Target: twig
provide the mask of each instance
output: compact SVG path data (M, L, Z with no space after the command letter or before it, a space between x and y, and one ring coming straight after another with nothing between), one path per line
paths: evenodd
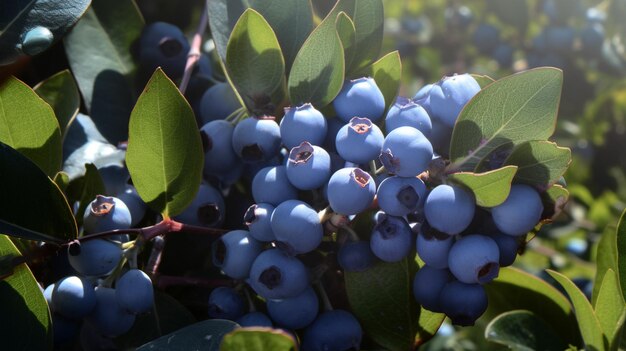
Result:
M200 49L202 42L202 38L208 23L208 10L205 4L205 6L196 32L194 35L188 56L183 77L182 78L179 89L183 95L186 90L190 80L195 66L199 60L201 53Z

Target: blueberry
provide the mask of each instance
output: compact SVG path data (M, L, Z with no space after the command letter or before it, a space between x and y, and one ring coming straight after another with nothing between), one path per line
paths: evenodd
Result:
M433 149L437 154L447 158L449 155L449 151L452 135L453 127L451 127L438 120L433 120L431 136L429 140L432 143Z
M102 276L111 272L118 264L122 256L122 251L119 244L105 239L93 239L84 242L71 244L68 248L68 258L71 266L78 272L83 275L90 276Z
M575 37L576 36L573 28L568 26L550 26L545 29L545 35L546 45L548 49L556 53L563 54L568 54L572 52L574 47Z
M235 127L232 138L232 145L235 152L244 162L251 163L265 161L270 159L278 154L281 144L280 128L272 116L253 116L240 121Z
M375 159L379 156L384 139L384 136L380 129L367 118L353 117L350 121L339 130L336 136L336 147L338 153L344 160L358 164L365 164Z
M580 37L582 45L582 49L583 53L590 57L601 57L602 53L602 49L605 35L603 26L599 24L592 24L594 25L589 25L581 30Z
M225 218L225 205L223 197L220 191L214 187L206 183L202 183L193 201L187 206L183 212L174 217L175 220L190 225L206 227L219 227L223 222Z
M291 149L286 166L287 177L291 183L297 188L303 190L311 190L322 187L327 182L331 174L331 162L329 154L322 148L318 146L312 145L308 142L304 141L298 146Z
M302 351L339 351L355 349L359 350L363 333L360 325L356 318L350 313L343 310L336 309L331 311L327 311L319 315L317 319L310 325L306 329L302 341Z
M469 74L463 74L445 77L434 86L430 92L430 104L432 111L432 119L438 119L448 126L453 127L460 113L464 107L481 89L477 81Z
M430 138L432 127L432 123L428 113L422 106L413 100L403 97L398 97L387 113L385 120L385 128L388 133L399 127L406 126L412 127L419 130L428 138Z
M208 302L208 314L210 318L219 319L226 319L235 321L236 320L244 315L246 308L244 300L241 297L234 289L227 287L217 287L211 291Z
M446 284L442 290L440 296L440 305L443 311L451 320L453 324L463 326L472 326L479 317L486 311L488 303L487 299L487 295L483 286L478 284L468 284L457 281L453 281Z
M425 216L431 226L441 232L452 235L458 234L468 227L474 217L475 209L475 203L474 196L467 191L457 186L452 186L443 184L434 188L428 195L425 202L424 207Z
M457 30L466 30L468 26L469 26L473 19L473 15L470 9L466 6L459 6L453 5L446 8L445 15L446 25Z
M416 301L427 310L434 312L442 312L442 307L440 304L440 296L443 289L447 283L451 282L453 278L448 269L439 269L426 265L418 270L413 280L413 295Z
M429 226L428 223L425 222L417 236L416 243L417 252L420 258L428 265L434 268L441 269L448 267L448 260L450 249L454 242L453 237L444 233L442 233Z
M489 235L496 243L499 249L499 266L504 267L512 265L515 260L516 259L520 244L519 243L518 237L507 235L498 231Z
M417 177L408 178L393 176L385 179L381 182L378 188L377 195L378 203L381 209L387 213L394 216L403 216L416 211L423 206L426 196L426 187L423 181Z
M309 285L309 275L306 266L297 258L288 255L280 249L274 248L262 252L256 259L251 268L248 282L255 291L261 296L267 299L281 299L296 296L305 290Z
M242 106L241 105L235 93L230 85L226 82L220 82L210 87L202 96L200 108L200 118L203 124L205 124L215 120L224 120Z
M318 314L319 308L319 302L316 294L312 287L309 287L298 295L293 297L277 300L268 299L267 303L267 307L269 315L276 325L290 329L300 329L305 327L314 321Z
M336 117L327 119L327 124L328 126L326 136L322 145L323 147L329 154L336 153L336 138L337 134L341 128L345 125L345 122L339 118Z
M509 68L513 65L513 60L514 48L510 44L506 43L501 43L493 50L492 56L498 63L501 68Z
M59 280L55 285L52 294L52 307L55 312L72 319L80 319L92 312L96 305L96 296L94 292L94 287L85 280L75 276L70 276Z
M49 306L51 311L52 311L53 307L52 306L52 296L55 286L55 284L53 283L49 285L44 289L43 294L46 301Z
M277 240L285 244L295 253L299 254L309 252L317 248L321 242L324 231L317 212L311 206L304 202L297 200L287 200L276 207L271 216L271 228Z
M21 45L19 48L23 53L27 55L32 56L39 54L43 52L51 46L54 40L54 36L52 32L48 28L41 26L35 26L22 35L21 41Z
M131 185L127 185L124 191L115 196L124 203L128 208L131 215L131 227L138 225L145 215L148 207L146 203L142 200L137 191L135 187Z
M270 318L265 314L261 312L251 312L246 314L239 318L236 322L242 327L268 327L270 328L274 326Z
M376 259L370 247L370 243L366 241L356 241L352 242L346 242L339 250L337 258L339 264L344 271L353 272L359 272L364 271L374 265Z
M190 46L183 32L177 27L171 24L163 22L156 22L148 25L143 29L139 42L139 59L143 68L151 72L160 66L169 77L173 79L177 79L181 77L184 71Z
M205 155L204 160L204 174L225 174L237 165L240 161L232 146L232 138L235 127L230 122L223 120L215 120L205 124L200 130L203 142Z
M276 206L285 201L292 199L297 199L298 195L297 189L292 185L288 178L285 166L275 166L261 169L255 176L252 182L252 194L256 203L267 203Z
M490 24L482 23L477 28L473 34L473 43L481 53L488 55L493 51L500 41L500 33L498 29L494 26Z
M124 202L115 197L106 197L98 194L95 199L86 207L83 218L83 227L85 232L90 234L94 233L119 229L126 229L130 228L132 220L130 211Z
M452 273L459 281L470 284L477 283L484 284L489 282L498 276L499 270L499 247L493 239L485 235L473 234L461 238L453 244L449 251L448 264L449 268Z
M262 244L252 237L248 231L242 230L233 230L223 235L213 243L212 250L212 256L213 264L221 269L225 274L234 279L243 279L247 277L253 262L261 252L262 248Z
M336 212L346 215L353 215L362 212L370 206L374 198L376 190L376 186L374 181L368 173L358 168L349 167L338 170L331 177L328 183L327 195L330 206Z
M429 163L433 156L433 151L432 146L426 137L418 130L412 127L404 126L395 129L388 133L384 141L379 159L389 173L392 173L402 177L414 177L426 170Z
M376 219L377 223L373 229L370 240L370 247L375 256L386 262L396 262L408 256L411 251L413 243L413 236L411 228L404 218L391 216L380 212Z
M536 226L541 218L543 210L543 205L540 197L537 191L529 185L520 184L516 184L511 187L509 195L505 201L491 210L494 222L498 229L504 233L510 235L517 236L526 234Z
M106 336L113 337L121 335L129 331L135 321L135 315L129 313L119 306L116 297L115 290L111 288L101 287L96 287L95 291L97 303L93 312L86 318L86 322L90 323L102 334Z
M150 311L154 305L154 291L151 279L146 273L138 269L130 269L122 275L116 284L115 295L116 293L116 299L120 307L132 314L138 314Z
M384 97L373 78L366 77L350 80L346 80L341 90L333 102L334 107L338 117L345 122L349 122L355 116L368 118L373 122L377 122L383 115L385 108L385 102Z
M578 237L574 237L567 240L567 241L565 245L565 250L568 252L578 256L583 256L587 251L589 246L587 240Z
M251 236L258 241L267 242L276 240L276 239L272 230L270 219L275 208L273 205L266 203L252 204L245 213L244 216L244 221L247 226Z
M309 102L299 106L285 108L285 114L282 119L280 125L280 132L283 144L289 149L299 145L304 141L308 142L315 145L321 145L326 136L327 130L327 123L326 119L322 113L313 107Z

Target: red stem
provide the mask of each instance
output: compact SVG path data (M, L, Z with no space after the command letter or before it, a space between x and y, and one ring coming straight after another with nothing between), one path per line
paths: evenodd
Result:
M199 60L201 54L200 49L202 42L202 37L204 33L208 23L208 10L205 6L196 32L193 37L183 77L180 84L179 89L183 95L186 90L190 80L193 70L195 66Z

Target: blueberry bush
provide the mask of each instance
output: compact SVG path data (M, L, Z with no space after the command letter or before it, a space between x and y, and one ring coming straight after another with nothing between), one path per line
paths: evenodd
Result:
M0 233L0 348L10 350L412 350L416 349L617 350L623 347L622 329L626 315L626 233L620 163L606 163L616 183L604 188L591 181L598 165L588 149L604 150L612 133L619 133L624 54L620 51L622 25L612 18L626 9L621 0L592 5L580 1L428 2L365 0L205 0L191 1L21 0L0 4ZM577 100L570 84L578 79L602 89L602 75L613 75L604 98ZM596 123L590 116L598 111L612 115ZM531 22L539 12L544 23Z

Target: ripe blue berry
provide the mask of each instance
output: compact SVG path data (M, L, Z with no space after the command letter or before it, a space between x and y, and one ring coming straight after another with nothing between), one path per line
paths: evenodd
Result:
M262 249L262 245L250 235L248 231L242 230L234 230L222 235L219 239L215 241L212 247L212 256L213 264L221 269L225 274L234 279L243 279L247 277L249 273L251 265L260 253Z
M186 224L207 227L219 227L223 222L225 218L225 205L223 197L219 190L206 183L202 183L194 199L182 213L174 217L176 220Z
M520 246L519 241L519 237L507 235L498 231L489 235L495 241L498 246L499 250L499 263L500 267L510 266L515 260Z
M440 304L440 298L441 292L447 283L451 282L453 278L448 269L439 269L426 265L418 269L413 281L413 295L417 302L425 308L433 312L442 312L442 307Z
M232 146L232 136L235 128L230 122L223 120L215 120L205 124L200 130L205 152L204 174L225 174L239 163L239 159Z
M343 310L336 309L331 311L327 311L319 315L317 319L310 325L306 329L302 341L302 350L307 351L348 350L352 349L359 350L363 333L360 325L356 318L350 313Z
M264 251L260 254L254 262L251 268L248 282L253 289L261 296L267 299L281 299L296 296L305 290L309 285L309 275L306 266L296 257L289 256L280 249L275 248Z
M546 44L550 50L560 54L567 54L572 52L574 47L574 43L576 34L573 28L568 26L551 26L544 29Z
M289 249L298 254L309 252L318 247L321 242L324 231L317 212L310 206L306 203L298 200L289 200L282 203L276 207L271 216L271 228L277 240L287 245Z
M70 276L62 279L55 283L51 298L52 306L55 312L60 314L67 318L78 319L83 318L94 310L96 303L96 297L94 291L94 287L85 280L75 276Z
M464 237L455 242L449 250L448 265L451 272L459 281L470 284L476 283L483 284L488 283L498 276L499 270L499 247L493 239L485 235L473 234Z
M290 329L300 329L305 327L314 321L318 314L319 308L319 303L317 295L312 287L309 287L298 295L293 297L277 300L268 299L267 304L268 313L271 318L278 326Z
M244 301L238 293L234 289L227 287L218 287L213 289L209 297L208 303L209 305L208 310L208 314L210 318L224 319L233 320L233 321L243 316L245 312L245 305Z
M84 242L72 244L68 247L68 257L70 265L78 272L83 275L90 276L101 276L110 273L118 264L122 256L122 251L118 243L103 239L93 239Z
M468 284L457 281L453 281L445 285L440 296L440 305L443 311L451 320L453 324L463 326L469 326L474 325L475 321L486 311L488 302L487 295L483 286L479 284Z
M428 265L434 268L441 269L448 267L448 262L449 252L454 242L453 237L444 233L439 232L432 228L425 222L417 236L416 245L417 252L420 258Z
M353 215L361 212L368 208L374 199L376 188L374 181L368 173L358 168L349 167L338 170L331 177L328 183L327 195L330 206L336 212L347 215Z
M266 203L252 204L245 213L244 216L244 221L247 226L251 236L258 241L267 242L276 240L273 232L271 228L271 221L270 223L271 215L275 208L273 205Z
M242 327L273 327L273 324L270 318L265 314L261 312L251 312L246 314L239 318L236 322Z
M385 108L385 104L384 97L373 78L366 77L350 80L346 80L340 92L334 100L333 105L338 117L347 122L355 116L369 118L372 122L376 122L381 118Z
M385 179L379 184L377 195L379 205L382 210L391 215L396 216L403 216L416 211L423 206L426 196L426 187L423 181L417 177L408 178L393 176Z
M498 29L494 25L484 23L479 25L473 35L473 42L480 52L484 54L489 55L493 51L500 41L500 33Z
M379 158L382 163L388 172L403 177L415 177L427 169L429 163L433 156L433 151L432 146L426 137L419 130L406 126L397 128L387 134L382 147L382 151Z
M338 263L345 271L352 272L360 272L368 269L375 263L376 259L370 247L370 243L365 241L356 241L352 242L347 242L339 249L338 256Z
M516 236L525 234L534 228L540 220L543 209L543 205L540 197L537 191L533 188L527 185L521 184L516 184L511 187L509 195L503 203L493 208L491 212L495 224L499 230L506 234Z
M285 201L292 199L297 199L298 195L297 189L291 184L288 178L285 166L274 166L261 169L254 177L252 184L252 194L256 203L267 203L276 206Z
M336 117L327 119L328 127L326 136L322 145L326 151L331 154L336 152L336 137L338 132L345 124L345 122L339 118Z
M299 145L305 141L315 145L321 145L326 136L327 130L327 122L323 114L313 107L310 102L296 107L291 107L285 108L285 114L282 119L280 125L280 134L284 145L289 149Z
M232 141L232 145L235 152L244 162L251 163L259 162L268 160L278 154L281 143L280 128L272 116L253 116L240 121L236 126L233 133Z
M424 206L425 215L430 226L441 232L451 235L459 234L471 224L475 211L475 201L473 195L460 187L442 184L434 188L427 196Z
M115 290L116 299L120 307L132 314L138 314L150 311L154 305L154 291L150 277L145 273L138 269L131 269L123 274L117 282Z
M308 142L304 141L298 146L291 149L287 162L286 167L287 176L290 182L297 188L303 190L311 190L322 187L327 182L331 174L331 162L329 154L322 148L318 146L312 145Z
M126 185L125 190L122 192L117 194L116 197L122 201L128 208L131 215L131 227L136 226L144 217L148 207L146 203L141 199L134 186L130 185Z
M230 85L226 82L220 82L210 87L202 96L200 104L200 118L203 125L215 120L223 120L240 108L242 107L235 93Z
M147 71L152 72L160 66L170 78L176 79L182 76L190 47L188 42L184 34L178 27L168 23L162 22L155 22L146 26L141 35L139 42L139 59L142 65Z
M477 81L470 74L462 74L445 77L433 87L430 93L430 104L433 114L433 119L438 119L450 127L454 126L459 114L464 107L481 89Z
M411 228L404 218L391 216L383 213L379 213L376 219L378 223L374 226L370 240L370 247L375 256L386 262L396 262L406 257L411 251L413 243L413 236Z
M135 315L129 313L119 306L116 297L115 290L111 288L101 287L96 287L95 291L97 303L95 308L91 314L86 318L86 322L91 324L103 335L110 337L114 337L126 333L133 325L135 321Z
M106 197L98 194L95 199L86 207L83 219L83 228L86 233L94 233L113 230L116 229L126 229L130 228L132 220L130 211L124 202L115 197Z
M384 139L384 136L380 129L367 118L353 117L350 121L339 130L336 136L336 147L339 154L344 160L358 164L362 164L367 163L375 159L379 156Z
M385 120L385 128L388 133L395 129L403 126L407 126L415 128L419 130L428 138L430 138L432 127L432 123L427 111L420 105L416 102L405 97L398 97L387 113Z

